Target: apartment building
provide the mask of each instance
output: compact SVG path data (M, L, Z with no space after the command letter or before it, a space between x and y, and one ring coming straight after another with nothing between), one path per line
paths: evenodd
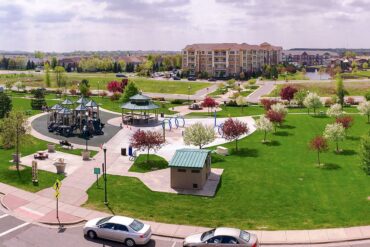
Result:
M251 45L244 43L240 44L234 43L215 43L213 44L199 44L187 45L182 51L182 68L189 71L192 75L203 72L206 72L210 75L217 77L230 76L234 76L238 75L242 72L251 72L260 70L265 64L272 65L277 64L281 62L281 55L282 47L273 46L268 43L263 43L259 45Z
M330 64L332 59L339 58L339 54L335 52L319 50L284 50L282 53L282 58L283 62L285 62L293 64L297 66L305 66L322 65L326 65L326 66Z

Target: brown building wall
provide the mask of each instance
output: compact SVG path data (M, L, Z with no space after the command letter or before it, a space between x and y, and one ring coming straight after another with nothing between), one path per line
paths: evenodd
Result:
M171 168L171 188L178 189L194 189L193 184L197 184L198 186L197 190L198 189L202 189L206 181L206 177L207 171L206 167L205 167L201 169L181 168L173 168L175 167ZM199 173L195 173L192 171L199 171Z

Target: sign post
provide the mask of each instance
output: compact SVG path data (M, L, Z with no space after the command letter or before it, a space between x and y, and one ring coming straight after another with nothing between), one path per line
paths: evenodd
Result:
M32 182L34 183L38 183L38 174L37 163L36 161L32 161Z
M96 184L98 189L99 187L98 180L98 176L99 176L101 172L100 173L100 168L99 167L95 167L94 169L94 173L96 176Z
M55 190L56 206L56 217L59 223L59 224L61 228L59 217L59 212L58 201L60 194L59 189L60 191L61 185L62 185L60 180L58 179L56 179L56 181L53 186L54 191Z

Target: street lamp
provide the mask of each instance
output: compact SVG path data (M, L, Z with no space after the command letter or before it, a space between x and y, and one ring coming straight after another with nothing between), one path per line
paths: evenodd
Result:
M85 138L85 145L86 143L85 151L88 151L88 132L87 127L85 124L83 127L83 134Z
M107 192L107 184L106 167L106 156L107 148L105 143L103 144L104 158L103 168L104 184L104 204L107 205L108 205Z
M188 87L188 103L190 106L190 91L191 87L189 85Z

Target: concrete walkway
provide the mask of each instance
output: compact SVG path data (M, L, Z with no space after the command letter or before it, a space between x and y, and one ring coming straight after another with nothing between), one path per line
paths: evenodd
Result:
M349 241L370 239L370 226L360 226L358 227L328 229L306 230L261 231L250 230L251 233L255 233L258 237L261 244L306 244L331 243ZM0 193L5 194L1 198L2 205L6 207L8 211L7 213L13 215L26 221L36 223L57 224L55 207L56 209L55 199L51 199L34 193L24 191L8 185L0 183ZM107 217L109 214L75 206L64 202L59 202L59 214L61 223L66 225L80 222L98 217ZM204 227L184 225L178 225L154 222L148 221L144 221L152 226L153 234L173 238L184 238L188 235L205 231L209 229Z

